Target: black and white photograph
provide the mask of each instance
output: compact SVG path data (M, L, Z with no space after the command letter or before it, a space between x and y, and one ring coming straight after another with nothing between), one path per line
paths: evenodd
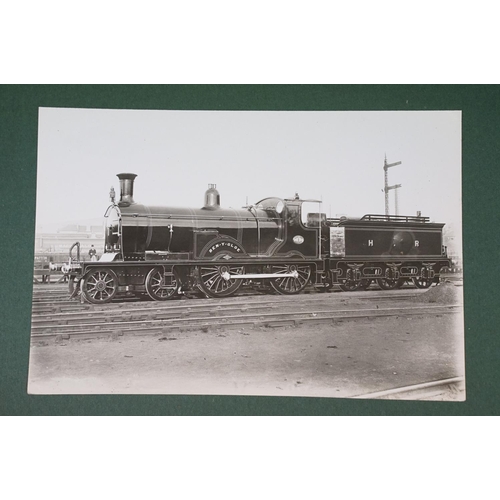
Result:
M232 395L446 401L465 401L461 179L461 111L193 111L60 108L39 107L36 218L28 394L84 394Z

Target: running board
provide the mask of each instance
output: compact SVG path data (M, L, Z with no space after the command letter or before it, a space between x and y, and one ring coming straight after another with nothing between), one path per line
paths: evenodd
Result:
M295 271L290 273L264 273L258 274L260 273L250 274L230 274L226 272L221 274L222 278L226 280L235 279L246 279L281 278L298 278L298 273L299 272Z

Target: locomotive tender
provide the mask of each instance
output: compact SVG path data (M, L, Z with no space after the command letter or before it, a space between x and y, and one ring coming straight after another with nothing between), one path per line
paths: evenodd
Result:
M105 212L105 243L104 252L98 262L74 262L70 250L70 263L66 270L70 277L70 290L74 294L79 290L90 303L102 304L110 301L119 293L146 293L154 300L166 300L191 289L198 289L211 298L231 296L244 284L285 294L300 293L308 284L325 291L335 284L348 291L365 288L374 280L383 289L395 289L410 280L418 287L425 288L438 281L442 269L451 266L441 241L443 224L431 223L427 217L366 215L359 219L328 219L324 213L309 213L305 224L302 217L303 202L316 200L266 198L253 205L238 210L221 208L219 194L214 185L209 185L202 208L180 208L144 205L133 201L134 173L117 174L120 181L120 199L116 203L113 188L110 194L112 203Z

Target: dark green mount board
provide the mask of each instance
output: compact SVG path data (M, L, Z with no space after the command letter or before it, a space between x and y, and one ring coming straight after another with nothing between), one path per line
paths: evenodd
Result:
M0 145L1 177L1 243L2 257L0 344L0 415L346 415L500 415L499 388L500 344L498 329L500 316L498 304L500 233L499 159L500 153L500 91L498 86L371 86L223 86L216 85L200 86L4 86L0 87ZM346 399L209 396L94 396L27 396L27 388L35 214L38 107L52 107L199 110L462 110L463 158L463 215L467 402L448 402L352 400Z

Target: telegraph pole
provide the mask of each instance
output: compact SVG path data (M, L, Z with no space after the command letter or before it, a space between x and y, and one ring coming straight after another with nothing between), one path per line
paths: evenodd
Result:
M401 164L401 161L390 164L387 163L387 159L385 155L384 166L384 178L385 208L385 215L388 216L389 214L389 191L393 189L395 190L395 205L396 215L398 215L398 206L397 189L403 185L398 184L391 186L388 185L388 169Z

